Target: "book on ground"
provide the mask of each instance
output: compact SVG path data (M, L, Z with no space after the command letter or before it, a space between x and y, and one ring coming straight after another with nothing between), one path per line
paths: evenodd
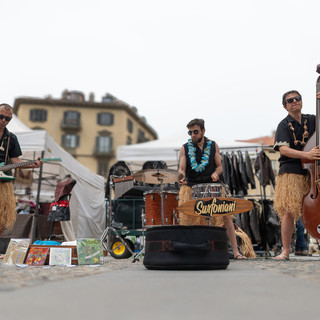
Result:
M44 265L49 251L49 247L31 247L30 249L25 263L29 265Z
M70 248L56 247L58 248L51 247L50 250L49 261L49 265L60 265L58 266L65 265L71 265L72 253L72 249Z
M9 243L7 250L3 259L2 263L11 265L16 264L23 264L27 253L28 248L30 244L30 239L20 239L12 238Z
M81 265L88 264L86 265L95 264L100 264L103 260L103 251L100 239L94 239L80 238L82 239L77 239L77 246L78 264Z

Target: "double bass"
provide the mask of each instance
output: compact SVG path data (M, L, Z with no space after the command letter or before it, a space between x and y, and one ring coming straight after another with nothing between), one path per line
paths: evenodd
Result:
M309 234L316 239L320 239L320 160L302 160L302 164L303 168L309 171L310 177L310 190L308 194L303 198L302 211L302 219L305 227ZM315 133L311 136L303 150L307 152L319 145L320 141L319 137L320 131L320 99L317 99L316 106L316 129ZM316 92L319 93L320 91L320 76L318 76L316 87ZM317 71L320 75L320 63L317 67Z

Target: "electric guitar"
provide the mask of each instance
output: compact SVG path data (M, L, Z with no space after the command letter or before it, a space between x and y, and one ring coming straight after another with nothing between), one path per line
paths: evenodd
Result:
M31 160L29 161L11 164L5 165L5 163L4 162L0 163L0 180L4 181L2 182L15 180L16 179L12 176L7 175L2 171L5 171L16 168L22 167L24 166L33 164L40 160L40 158L36 160ZM42 160L43 162L54 161L61 161L61 158L43 158Z

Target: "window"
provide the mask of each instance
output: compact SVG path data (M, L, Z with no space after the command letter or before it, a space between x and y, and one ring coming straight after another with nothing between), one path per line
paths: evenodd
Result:
M30 121L32 121L37 122L35 121L43 122L47 121L47 110L43 109L34 109L30 110Z
M66 134L62 136L62 146L68 148L75 148L79 146L80 139L79 135L73 134Z
M97 123L100 125L113 125L114 121L114 115L111 113L101 113L97 114Z
M76 111L67 111L65 112L64 113L64 124L69 125L75 126L79 126L80 122L80 113Z
M134 132L133 131L133 122L129 119L127 119L127 128L130 133Z
M145 135L145 132L139 129L138 134L138 141L136 142L141 143L146 141Z
M127 138L127 142L126 143L127 145L131 145L132 143L132 139L129 135Z
M99 136L97 137L96 138L96 149L97 153L108 153L112 151L113 143L113 138L110 136Z
M109 171L109 161L105 159L101 159L103 160L98 161L98 170L97 174L101 175L106 177L108 175Z
M103 97L102 98L102 102L107 103L113 102L113 101L117 100L116 97L115 97L112 95L108 93L105 93L107 94Z

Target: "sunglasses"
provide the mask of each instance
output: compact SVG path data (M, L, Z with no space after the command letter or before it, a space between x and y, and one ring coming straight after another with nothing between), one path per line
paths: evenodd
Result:
M2 114L0 114L0 120L1 120L5 119L8 123L12 118L12 117L5 116Z
M293 103L295 99L298 103L298 101L301 101L301 97L299 96L297 96L292 98L286 99L287 104L288 103Z
M189 132L188 130L188 134L191 136L193 132L196 136L199 132L199 130L192 130L194 131L191 130Z

